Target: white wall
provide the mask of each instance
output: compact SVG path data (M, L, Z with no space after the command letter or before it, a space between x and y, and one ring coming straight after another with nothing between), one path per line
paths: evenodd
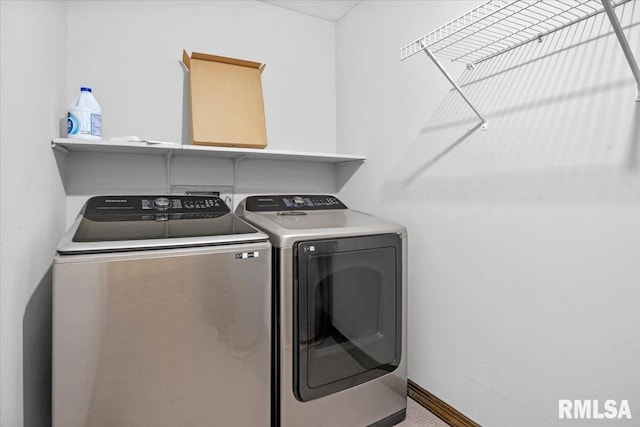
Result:
M188 142L188 85L180 62L183 49L257 61L267 64L262 76L269 149L336 153L335 52L335 24L256 1L126 1L92 1L88 2L68 2L68 25L67 98L72 101L82 85L91 86L103 112L103 129L105 137L129 135L174 142ZM111 193L168 192L163 157L73 153L69 156L66 174L68 201L67 224L71 222L89 195ZM323 165L245 161L240 164L235 203L248 193L295 191L333 193L337 191L334 165ZM179 158L172 162L170 185L233 185L233 166L230 160Z
M267 64L262 76L269 148L336 152L334 23L303 15L256 1L93 1L69 3L68 20L68 99L73 100L82 85L91 85L103 111L103 126L106 137L136 134L141 137L176 142L182 141L183 95L183 69L180 63L183 49L251 60Z
M51 136L56 135L67 97L66 84L66 2L44 1L1 1L0 7L0 195L0 415L0 425L4 427L24 426L42 426L50 423L51 327L51 280L50 265L65 224L65 197L60 175L50 145Z
M409 229L409 377L484 426L559 426L567 423L558 419L558 399L628 399L635 420L640 416L640 289L637 285L640 272L640 103L635 103L635 82L604 14L479 65L473 72L443 60L490 122L488 132L476 129L477 120L424 54L399 62L399 48L481 3L433 1L427 2L378 1L361 3L336 25L338 152L364 152L369 160L339 194L350 205L401 221ZM633 1L618 9L634 52L640 51L640 7ZM611 425L633 425L621 419Z

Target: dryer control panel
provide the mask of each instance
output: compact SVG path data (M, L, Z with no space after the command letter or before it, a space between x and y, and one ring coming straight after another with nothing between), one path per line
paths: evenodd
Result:
M318 210L341 209L348 209L339 199L334 196L328 195L270 195L268 196L256 196L248 197L246 201L246 210L256 212L290 211L295 210Z

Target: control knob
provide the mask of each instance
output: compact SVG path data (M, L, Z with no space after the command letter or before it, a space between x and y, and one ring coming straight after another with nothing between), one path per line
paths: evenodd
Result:
M166 210L171 206L171 202L169 198L163 197L159 197L154 200L153 204L156 209L161 210Z
M295 196L293 199L294 205L297 206L303 206L305 203L305 199L299 196Z

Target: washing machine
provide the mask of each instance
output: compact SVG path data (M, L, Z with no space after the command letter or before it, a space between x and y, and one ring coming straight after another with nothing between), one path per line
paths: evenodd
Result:
M271 299L270 295L271 247L267 236L234 215L221 199L214 197L173 196L102 196L89 199L73 225L61 241L53 266L53 344L52 415L54 427L149 426L270 426Z
M239 204L235 213L269 235L273 248L273 307L272 425L286 427L328 427L391 426L405 419L407 399L406 350L406 321L407 233L405 227L387 220L349 209L336 197L329 195L273 195L248 197Z

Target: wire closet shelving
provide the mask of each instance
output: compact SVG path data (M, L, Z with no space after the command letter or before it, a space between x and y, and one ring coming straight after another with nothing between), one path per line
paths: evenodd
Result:
M481 120L483 130L487 129L487 123L483 116L479 113L441 64L437 57L465 63L470 70L477 64L533 41L542 41L545 36L603 12L607 14L629 64L638 86L636 101L640 101L640 70L613 8L623 4L631 0L489 0L476 8L401 48L401 61L423 51L430 57Z

